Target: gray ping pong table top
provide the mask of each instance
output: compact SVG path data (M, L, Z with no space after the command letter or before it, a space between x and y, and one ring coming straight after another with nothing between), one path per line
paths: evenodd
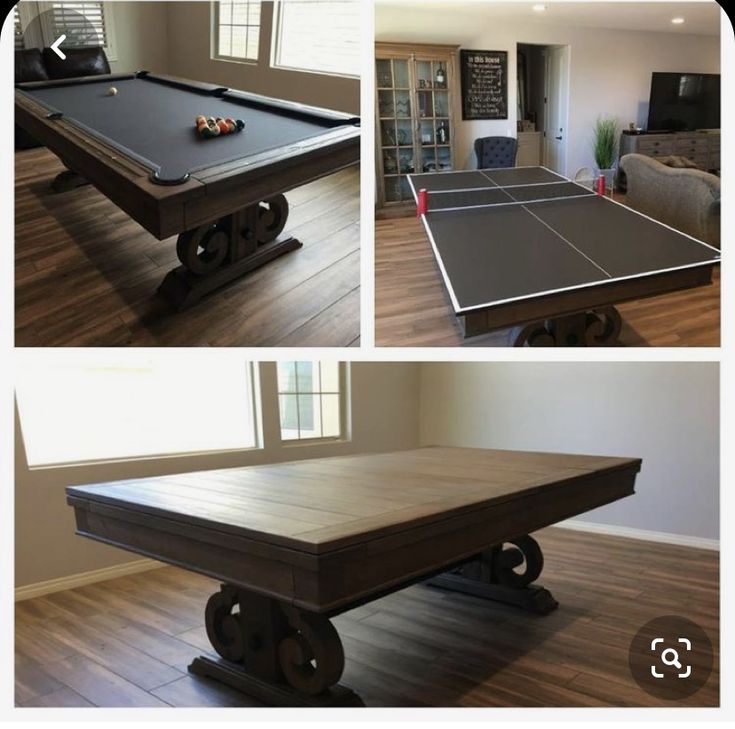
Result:
M419 189L428 190L428 212L421 216L456 314L585 287L602 286L610 282L665 273L695 266L711 266L720 260L720 251L571 181L541 166L409 175L409 181L416 199Z

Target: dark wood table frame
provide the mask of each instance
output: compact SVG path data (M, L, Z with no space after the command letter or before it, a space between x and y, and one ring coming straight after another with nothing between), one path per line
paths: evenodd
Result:
M561 346L618 346L623 321L615 305L712 284L714 264L710 266L669 271L665 273L611 283L601 287L590 287L478 310L457 316L465 339L510 327L509 344L516 347L531 346L538 347ZM531 322L518 325L518 321Z
M641 460L632 459L451 448L427 448L411 451L308 461L67 488L68 503L74 507L78 534L219 579L223 584L206 605L205 620L208 636L219 657L203 656L194 660L189 669L197 675L212 677L272 705L339 706L363 704L357 694L338 683L344 666L343 646L329 618L419 581L513 605L543 615L558 605L547 589L534 584L544 566L541 548L528 533L632 494ZM300 523L309 517L321 525Z
M283 193L358 163L360 151L360 126L336 127L313 139L251 159L223 163L192 173L186 181L173 185L157 184L152 177L150 168L118 149L86 133L72 122L49 114L48 109L23 91L39 86L49 86L49 81L19 84L15 96L15 120L18 125L56 154L75 175L88 181L159 240L178 234L177 252L181 265L167 274L158 290L178 309L184 309L198 302L203 296L283 254L300 247L301 243L293 237L277 240L286 223L289 208ZM58 85L73 83L98 83L102 79L129 78L130 74L112 74L52 82ZM171 81L215 91L213 85L168 77ZM67 179L56 184L57 189L69 186ZM309 108L293 103L294 108L301 110ZM281 107L290 103L278 101Z

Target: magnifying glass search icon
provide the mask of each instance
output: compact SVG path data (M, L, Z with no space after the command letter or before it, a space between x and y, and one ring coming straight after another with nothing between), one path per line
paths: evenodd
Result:
M681 669L682 665L680 661L678 653L675 649L671 648L666 648L661 654L660 658L663 664L667 666L672 666ZM667 656L673 656L668 658Z

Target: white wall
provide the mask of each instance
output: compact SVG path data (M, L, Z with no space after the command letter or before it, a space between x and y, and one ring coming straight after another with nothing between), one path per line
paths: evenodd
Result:
M107 11L112 13L115 30L116 52L116 60L109 61L113 72L127 72L145 70L162 73L168 72L168 53L167 2L130 2L108 2Z
M598 115L615 115L623 127L633 120L640 125L646 124L651 72L656 71L680 71L720 73L719 38L709 36L597 29L545 24L526 20L492 19L482 28L474 15L466 16L450 3L426 5L422 8L378 5L376 9L376 41L456 44L468 49L508 51L508 96L509 116L507 120L462 122L459 89L455 95L456 104L458 167L476 167L472 146L474 138L491 135L515 136L517 103L516 82L516 43L570 45L571 51L570 94L570 115L567 139L567 173L572 174L580 167L594 165L591 149L591 128Z
M65 486L121 479L159 475L353 453L395 450L418 447L418 421L419 365L414 363L353 363L351 367L352 401L352 438L350 442L313 446L298 445L283 448L276 444L261 450L222 454L203 455L61 467L28 469L22 435L16 411L15 468L15 586L19 587L136 561L138 556L75 535L73 511L65 502ZM263 385L275 388L275 366L268 365L260 370Z
M429 363L421 366L420 443L525 450L536 450L643 458L643 468L637 480L637 495L575 518L575 520L709 539L719 539L719 393L717 363L624 362L608 363Z

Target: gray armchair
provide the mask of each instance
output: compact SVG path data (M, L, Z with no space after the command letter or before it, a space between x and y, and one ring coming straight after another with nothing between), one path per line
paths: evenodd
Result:
M638 154L629 154L621 157L620 166L627 178L627 204L642 213L718 248L720 247L720 180L717 176L697 169L668 167L655 159Z

